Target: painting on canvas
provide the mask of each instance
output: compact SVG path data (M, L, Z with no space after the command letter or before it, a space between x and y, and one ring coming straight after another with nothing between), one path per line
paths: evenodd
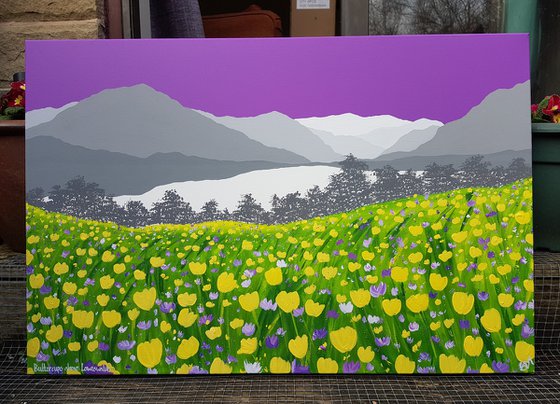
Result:
M31 41L27 43L28 109L26 117L28 373L42 374L415 373L497 373L534 371L532 204L528 39L527 35L468 35L464 36L428 36L207 40Z

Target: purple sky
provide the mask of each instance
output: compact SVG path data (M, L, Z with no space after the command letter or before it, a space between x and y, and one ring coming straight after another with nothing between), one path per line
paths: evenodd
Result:
M50 106L56 107L85 98L104 89L145 83L179 101L185 106L207 111L217 115L252 116L276 110L293 117L322 116L351 112L363 116L389 114L405 119L431 118L446 122L460 118L488 94L499 88L508 88L529 79L528 34L523 34L493 35L300 38L252 39L117 40L59 41L28 41L26 50L28 94L27 105L29 110Z

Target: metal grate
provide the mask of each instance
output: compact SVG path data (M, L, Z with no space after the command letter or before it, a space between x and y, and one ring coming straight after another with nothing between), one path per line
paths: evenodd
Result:
M28 403L97 402L143 403L154 402L183 402L187 401L231 403L245 402L280 403L394 403L472 403L476 402L509 403L558 403L560 399L560 254L537 253L535 269L537 373L533 375L435 376L382 376L378 375L318 376L217 376L83 377L25 376L25 275L22 255L15 255L0 245L0 402Z

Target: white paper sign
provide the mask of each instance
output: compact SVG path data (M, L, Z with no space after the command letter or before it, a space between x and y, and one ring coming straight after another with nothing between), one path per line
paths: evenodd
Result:
M297 0L297 9L329 9L330 7L330 0Z

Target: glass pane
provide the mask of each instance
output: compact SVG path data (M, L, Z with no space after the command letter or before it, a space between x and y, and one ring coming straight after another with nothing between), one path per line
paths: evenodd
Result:
M369 0L369 35L421 34L481 33L501 32L502 28L503 0Z

